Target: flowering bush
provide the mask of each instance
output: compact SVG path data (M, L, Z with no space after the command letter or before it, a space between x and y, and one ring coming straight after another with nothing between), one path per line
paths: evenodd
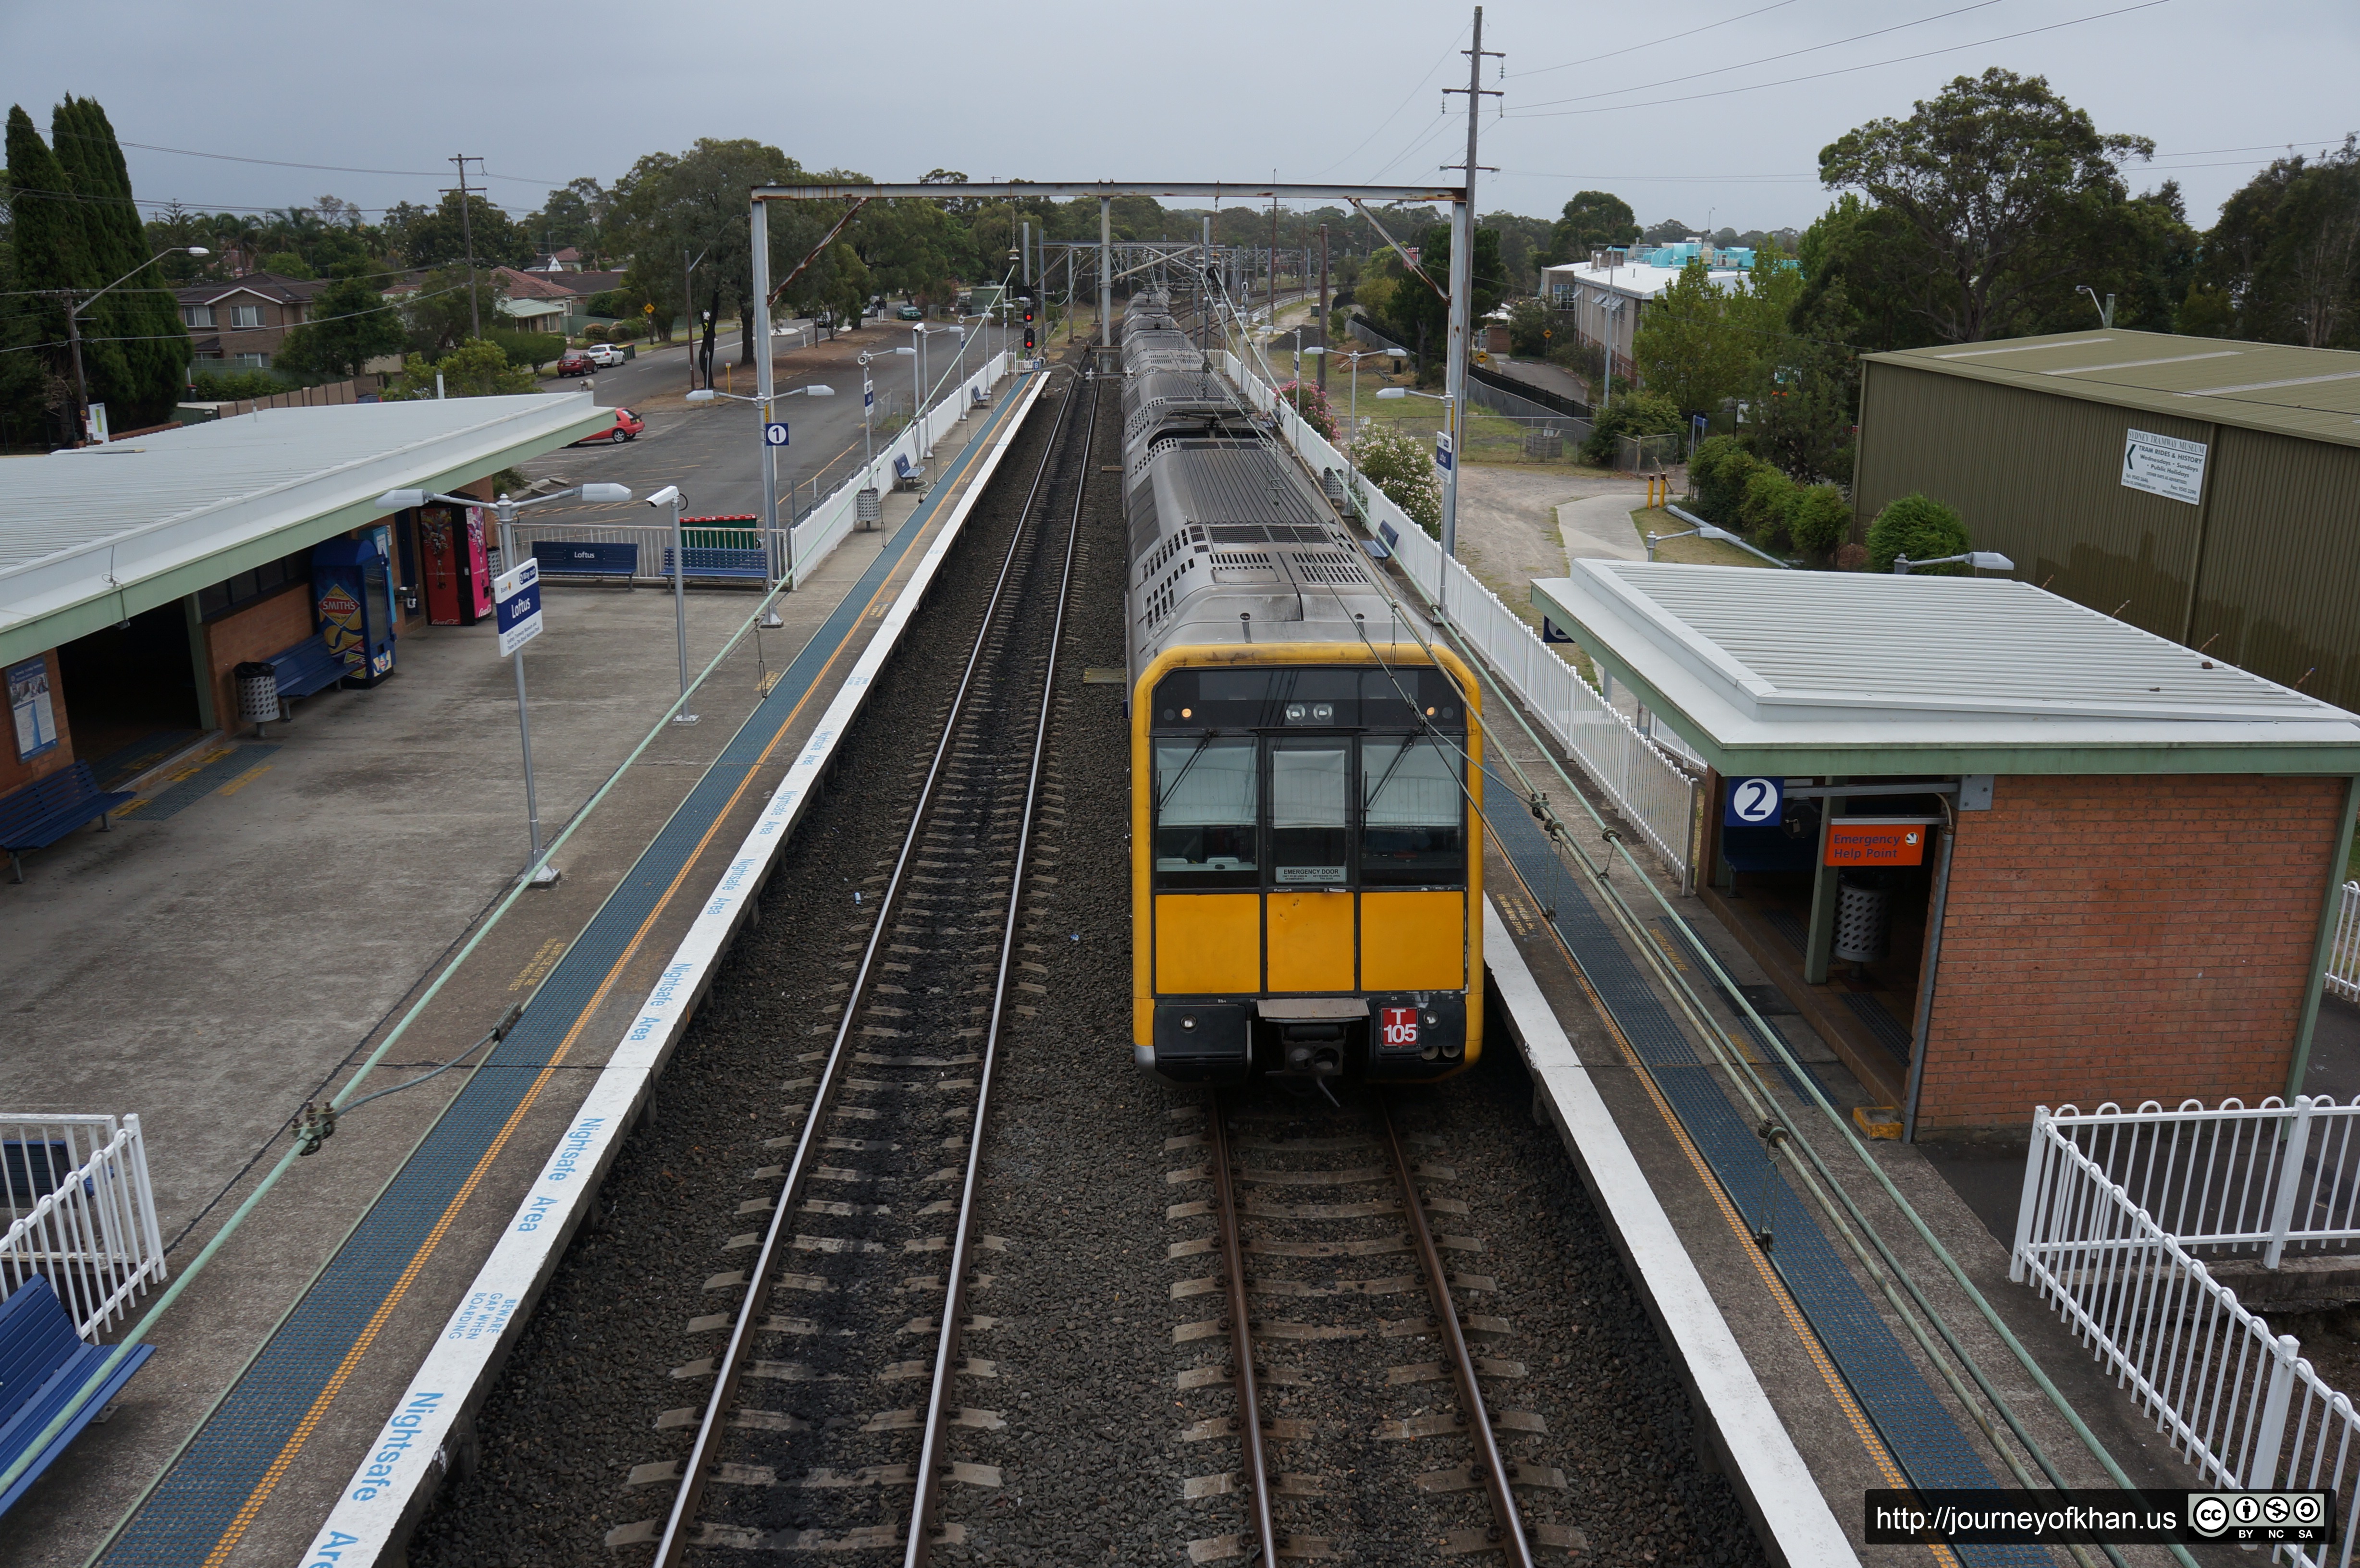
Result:
M1337 439L1338 427L1324 393L1314 384L1306 384L1298 380L1281 387L1277 394L1280 399L1295 408L1306 423L1331 443Z
M1440 539L1441 488L1428 438L1424 440L1379 421L1371 425L1350 447L1351 457L1360 473L1431 537Z

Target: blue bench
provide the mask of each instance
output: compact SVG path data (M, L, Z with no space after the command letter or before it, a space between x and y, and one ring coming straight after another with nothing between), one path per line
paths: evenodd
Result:
M322 637L317 634L261 661L272 665L282 714L287 713L286 703L336 685L352 670L344 658L329 650Z
M96 819L102 832L110 831L105 815L134 797L128 792L101 792L87 763L78 761L0 798L0 847L7 850L15 882L23 883L20 856L23 852L48 847L78 828Z
M154 1352L143 1344L126 1353L93 1394L46 1444L35 1449L44 1432L113 1352L107 1346L83 1344L47 1278L35 1276L0 1305L0 1474L31 1454L31 1462L0 1497L0 1515L4 1515L105 1406Z
M1814 868L1819 850L1818 834L1808 833L1799 837L1789 836L1784 826L1725 826L1721 833L1721 858L1734 871L1759 873L1809 871Z
M905 453L895 453L896 489L910 489L923 493L928 485L923 466L912 463Z
M683 550L683 576L706 579L722 578L769 581L766 551L759 548L684 546ZM667 546L662 554L662 575L669 579L673 573L673 551Z
M534 541L532 554L543 577L621 577L628 582L637 576L639 550L638 543L578 543L561 541Z

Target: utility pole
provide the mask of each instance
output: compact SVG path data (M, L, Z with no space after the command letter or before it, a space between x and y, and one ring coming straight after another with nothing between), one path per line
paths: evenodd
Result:
M1099 284L1099 344L1105 347L1112 346L1111 325L1112 278L1109 263L1110 248L1110 198L1101 196L1099 201L1100 233L1098 256Z
M1323 223L1319 227L1320 256L1319 313L1319 343L1323 349L1333 349L1328 336L1330 321L1328 225ZM1319 357L1317 371L1319 391L1324 404L1327 389L1328 359L1333 355L1324 352Z
M1464 91L1469 96L1464 196L1454 212L1450 272L1450 306L1446 350L1446 421L1450 436L1450 465L1445 474L1441 543L1445 555L1454 557L1459 466L1464 450L1467 370L1470 332L1471 274L1478 163L1478 127L1480 97L1502 95L1499 92L1480 87L1480 62L1486 54L1482 48L1482 7L1474 7L1469 88L1445 89L1446 93Z
M1271 234L1268 266L1269 329L1274 333L1277 328L1278 291L1278 211L1276 195L1273 191L1271 209ZM1273 173L1273 184L1276 184L1276 169Z
M466 250L469 280L471 335L479 340L482 335L479 303L476 286L476 265L472 247L471 202L464 164L469 161L484 162L481 157L474 155L454 155L450 160L458 166L460 182L458 192L462 198L463 243Z

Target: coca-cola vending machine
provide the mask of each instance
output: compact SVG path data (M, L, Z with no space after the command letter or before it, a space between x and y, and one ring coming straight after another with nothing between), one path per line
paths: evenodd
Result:
M491 614L491 582L482 507L431 506L420 509L418 528L429 622L437 626L470 626Z

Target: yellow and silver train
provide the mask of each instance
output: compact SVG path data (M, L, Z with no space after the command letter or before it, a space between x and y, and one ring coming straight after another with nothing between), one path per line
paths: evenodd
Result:
M1371 576L1371 568L1317 484L1217 376L1156 295L1134 301L1123 331L1124 473L1131 566L1128 587L1135 1062L1170 1082L1229 1084L1261 1073L1317 1085L1341 1075L1397 1083L1439 1079L1473 1063L1480 1047L1480 730L1465 709L1480 702L1470 670L1447 648L1427 649Z

